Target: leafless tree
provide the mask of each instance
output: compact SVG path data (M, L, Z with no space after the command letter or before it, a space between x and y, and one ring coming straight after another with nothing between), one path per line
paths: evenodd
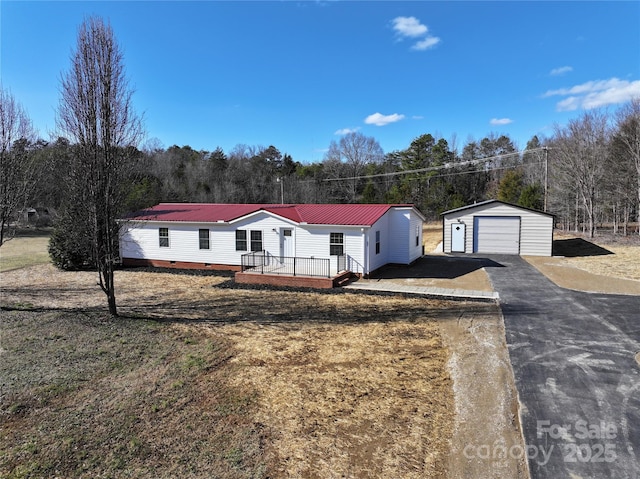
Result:
M640 98L635 98L618 111L616 117L617 122L616 127L616 133L613 139L615 150L620 152L620 159L628 168L628 172L635 173L637 189L637 220L640 225ZM640 226L638 232L640 235Z
M364 174L366 166L371 163L380 164L384 159L384 153L378 142L372 137L368 137L358 132L352 132L343 136L339 142L332 141L325 157L325 165L330 175L336 178L348 176L350 179L344 180L344 184L347 195L347 201L353 203L357 202L358 186L363 182L356 178Z
M109 312L116 317L117 311L114 278L114 268L118 258L118 244L119 226L117 222L123 200L123 182L132 170L132 147L138 144L142 136L141 118L133 111L132 92L125 74L122 52L115 38L111 26L98 17L90 17L83 22L78 30L76 51L72 53L70 69L61 77L61 97L58 110L58 126L78 148L77 158L71 166L69 190L76 195L78 231L89 235L92 247L93 262L97 267L100 285L107 297Z
M0 86L0 245L4 242L8 224L16 211L28 197L36 182L36 174L28 150L29 143L34 139L34 133L31 122L21 104L17 102L11 93Z
M594 237L598 197L600 193L600 187L606 171L606 163L610 133L607 115L602 111L593 110L585 113L580 117L569 121L566 127L555 127L552 152L557 179L560 183L560 187L566 191L575 189L576 197L582 204L588 225L588 233L590 238Z

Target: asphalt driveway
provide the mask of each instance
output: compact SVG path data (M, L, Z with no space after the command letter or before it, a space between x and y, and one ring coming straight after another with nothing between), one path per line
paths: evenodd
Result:
M507 341L520 401L526 451L504 451L495 445L487 445L487 452L494 454L527 454L532 478L609 478L613 479L640 478L640 366L633 357L640 349L640 296L605 295L577 292L560 288L518 256L489 255L488 259L504 267L485 267L495 290L499 292L505 322Z

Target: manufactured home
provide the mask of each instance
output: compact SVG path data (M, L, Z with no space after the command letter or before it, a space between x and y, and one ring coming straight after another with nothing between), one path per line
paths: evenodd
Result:
M323 275L333 276L343 271L365 276L386 264L409 264L422 256L422 230L424 216L412 205L366 204L210 204L163 203L123 218L121 227L120 254L124 265L141 265L166 267L223 269L289 275L315 275L319 268Z
M448 253L463 253L482 254L486 253L543 256L552 256L554 215L544 212L495 200L488 200L442 213L443 221L443 252Z

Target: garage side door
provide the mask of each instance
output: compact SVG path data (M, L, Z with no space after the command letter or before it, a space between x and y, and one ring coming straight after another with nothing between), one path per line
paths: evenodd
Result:
M520 254L520 217L474 217L474 253Z

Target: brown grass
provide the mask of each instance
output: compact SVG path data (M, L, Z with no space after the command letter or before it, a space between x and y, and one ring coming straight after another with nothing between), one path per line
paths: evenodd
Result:
M591 292L640 295L640 242L639 238L602 237L589 240L577 235L555 232L554 237L562 246L560 253L564 256L544 257L526 257L525 259L558 285L566 288ZM576 245L569 249L566 245Z
M12 238L4 243L0 246L0 272L8 271L28 266L48 263L50 259L47 251L49 236L33 236L35 237Z
M144 321L115 321L101 313L2 311L2 344L0 372L8 381L1 387L0 404L0 478L27 478L76 477L85 478L118 477L188 478L205 477L233 478L262 477L265 467L262 447L265 431L251 420L254 394L248 389L239 390L230 386L228 360L233 351L230 342L218 337L217 341L186 331L178 331L173 326Z
M80 349L70 333L87 313L102 319L105 301L92 272L62 273L48 264L2 273L2 304L54 311L50 313L19 313L35 315L25 322L16 320L13 337L55 337L57 326L67 341L62 349L86 351L86 357L61 363L72 372L75 364L84 364L88 371L45 404L12 400L2 405L3 414L21 411L2 432L5 462L0 463L2 473L42 478L60 469L62 476L121 477L261 477L446 477L446 461L454 415L452 386L446 366L448 351L443 347L435 320L458 317L463 304L393 297L229 289L223 287L228 278L127 270L117 272L116 279L121 314L154 321L145 333L135 334L139 320L106 321L127 344L85 345L86 335L79 335ZM143 353L139 361L125 359L123 369L100 366L100 357L136 356L129 348L147 348L145 335L162 336L156 353ZM23 366L36 348L48 352L41 342L28 347L18 341L18 346L3 346L16 358L9 373L31 375ZM32 386L14 387L18 398L37 395ZM44 365L39 374L47 378L60 365ZM43 314L51 314L47 333L39 330ZM23 472L24 448L36 449ZM211 411L236 411L233 419L212 415ZM55 382L45 379L41 386L59 389ZM35 433L44 420L47 425L44 435ZM69 445L56 450L61 440ZM26 409L11 405L26 403Z
M267 461L274 466L270 472L276 477L298 477L321 478L336 476L357 477L444 477L453 413L449 408L453 401L450 378L446 369L447 352L442 346L435 323L427 318L388 322L315 324L304 321L292 328L279 325L230 325L216 333L231 337L239 351L233 362L238 368L234 387L254 389L258 392L259 411L255 418L274 432ZM342 301L330 301L338 308Z
M425 254L433 252L437 247L442 240L443 235L442 232L442 222L431 222L429 223L424 223L423 228L423 241Z

